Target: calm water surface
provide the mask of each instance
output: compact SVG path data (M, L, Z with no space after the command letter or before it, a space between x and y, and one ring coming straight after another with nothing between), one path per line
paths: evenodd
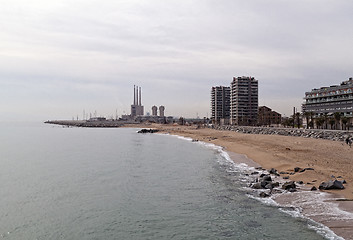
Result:
M247 196L240 170L224 158L218 150L171 136L152 134L136 134L136 129L100 129L66 128L41 124L4 124L1 128L0 145L0 238L13 239L325 239L307 226L309 222L300 218L294 218L280 211L274 206L267 206Z

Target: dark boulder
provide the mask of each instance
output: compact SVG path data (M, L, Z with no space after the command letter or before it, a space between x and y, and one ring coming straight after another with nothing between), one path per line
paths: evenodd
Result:
M269 172L271 174L277 174L277 170L273 168L271 168Z
M267 181L271 182L272 180L271 176L267 175L265 175L264 177L263 175L263 179L262 177L263 181Z
M265 197L269 197L270 195L264 192L261 192L259 195L260 197L265 198Z
M260 182L258 182L253 184L250 186L254 189L262 189L263 188Z
M266 188L267 185L273 183L270 181L262 181L261 184L262 188Z
M295 167L294 170L294 172L298 172L303 169L300 168L298 167Z
M311 191L316 191L317 189L314 185L311 189Z
M294 181L289 181L291 182L287 182L282 185L282 188L286 190L295 189L296 189L296 185Z
M322 182L319 187L320 190L324 190L337 189L344 189L343 183L341 181L335 180L333 181L331 180L327 182Z
M305 170L314 170L314 168L305 168Z

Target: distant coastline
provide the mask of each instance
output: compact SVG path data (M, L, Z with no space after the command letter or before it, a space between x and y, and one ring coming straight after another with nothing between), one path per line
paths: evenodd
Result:
M88 127L95 128L115 128L124 126L124 124L138 124L136 123L130 122L126 122L115 120L94 121L76 120L54 120L52 121L49 120L44 122L44 123L48 124L63 125L61 126L72 127L85 127L90 128Z

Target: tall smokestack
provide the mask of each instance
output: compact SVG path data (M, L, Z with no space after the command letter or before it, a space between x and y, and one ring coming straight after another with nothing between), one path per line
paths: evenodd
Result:
M134 100L133 105L136 105L136 95L135 84L134 86Z
M138 92L138 86L136 86L136 101L135 99L136 103L135 105L138 105L138 96L139 92L138 94L139 90Z
M141 86L139 89L139 106L141 106L142 105L141 100Z

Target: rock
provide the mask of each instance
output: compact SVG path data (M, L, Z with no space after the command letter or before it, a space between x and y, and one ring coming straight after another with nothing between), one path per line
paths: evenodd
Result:
M261 184L262 188L266 188L267 185L273 183L270 181L262 181Z
M301 169L302 168L296 167L294 168L294 172L299 172Z
M285 176L285 177L282 178L284 179L289 179L289 176Z
M277 172L277 170L273 168L271 168L269 172L271 174L276 174Z
M295 183L302 184L303 184L303 181L298 181Z
M335 180L333 181L331 180L327 182L322 182L319 187L320 190L324 190L337 189L344 189L343 183L341 181Z
M280 174L290 174L287 172L281 171Z
M263 178L264 181L268 181L271 182L272 180L271 176L267 175L266 174Z
M260 197L265 198L265 197L269 197L270 195L264 192L261 192L259 195Z
M263 188L260 182L258 182L253 184L250 186L254 189L262 189Z
M156 129L140 129L142 130L138 131L138 133L154 133L160 131Z
M256 171L255 171L250 174L252 175L256 175L260 173Z
M305 168L305 170L314 170L314 168Z
M317 189L314 185L311 189L311 191L316 191Z
M279 187L280 183L279 182L275 182L271 184L273 185L271 186L275 187Z
M294 181L289 181L291 182L287 182L282 185L282 188L286 190L293 189L297 188L296 187L296 185Z
M297 190L298 189L291 188L287 191L292 192L296 192Z
M305 169L302 169L299 171L300 173L305 172Z

